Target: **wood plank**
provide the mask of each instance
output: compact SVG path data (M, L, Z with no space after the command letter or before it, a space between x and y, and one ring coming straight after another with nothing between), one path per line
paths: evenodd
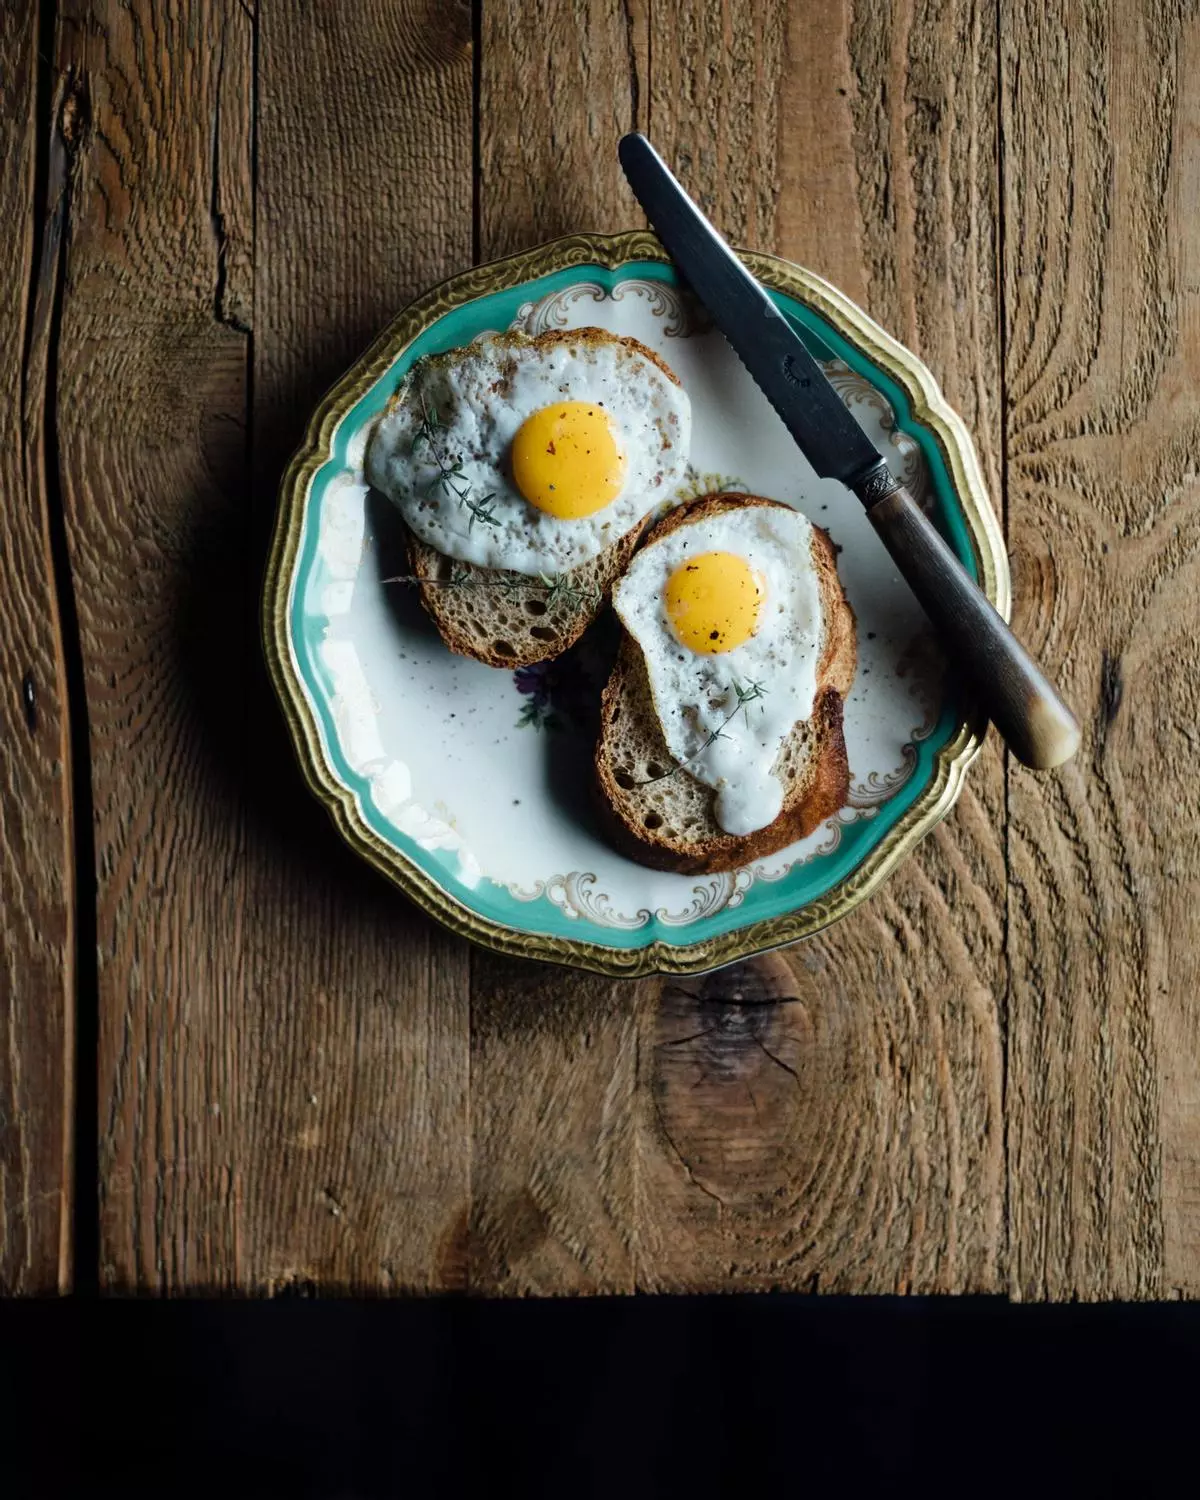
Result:
M99 998L100 1285L125 1290L232 1284L240 1230L238 1164L232 1148L242 1076L237 1032L248 1025L242 987L244 901L238 797L214 749L211 709L196 687L207 655L238 644L237 510L244 491L245 335L222 319L218 201L213 169L224 146L226 183L238 170L228 133L248 120L249 22L239 7L79 5L62 6L57 68L75 90L82 129L73 175L56 394L66 520L78 607L87 694L96 859ZM244 712L245 686L237 662L229 663L224 710L236 722Z
M522 5L482 4L479 117L479 258L484 262L573 232L613 231L646 223L624 180L614 149L620 134L642 125L648 74L648 6L636 0L532 0Z
M1018 623L1059 673L1089 730L1077 762L1053 779L1011 769L1009 1121L1011 1292L1029 1299L1200 1295L1200 812L1193 777L1200 703L1194 603L1200 586L1200 154L1200 19L1193 5L1145 6L1123 0L1109 8L1004 6L1003 65L1007 447Z
M0 1295L67 1291L71 1275L70 1238L75 936L68 695L62 623L50 539L57 464L46 410L49 342L58 287L61 219L55 206L66 168L66 145L57 131L43 170L55 173L39 224L35 214L36 137L51 138L50 119L38 115L38 8L6 6L0 14L0 75L5 81L5 108L0 124L0 255L7 270L0 287L0 490L4 498L4 540L0 552L0 792L0 1031Z
M263 1040L284 1026L295 1039L294 1063L281 1071L269 1043L263 1050L264 1102L256 1127L264 1142L256 1153L264 1188L280 1142L296 1206L263 1195L255 1210L255 1232L268 1245L290 1244L286 1259L258 1262L270 1283L308 1274L321 1286L445 1290L464 1286L468 1191L468 952L340 847L297 786L278 787L279 767L291 761L274 704L257 694L257 732L274 740L254 779L267 825L253 843L264 855L259 898L274 914L254 945L257 982L273 994ZM260 520L271 511L278 478L320 393L413 295L469 264L471 251L472 31L469 5L416 0L401 7L382 0L351 7L327 0L317 5L261 6L254 340L254 471Z
M469 246L469 207L455 214L447 189L469 140L470 48L435 8L243 6L236 1L135 6L67 4L58 64L86 88L87 130L74 178L59 366L59 418L67 518L87 677L99 894L101 1283L116 1290L438 1287L461 1280L455 1239L465 1214L466 983L461 955L354 860L304 793L258 658L256 607L262 552L280 466L315 395L409 292L451 269ZM398 87L366 88L361 57L372 56ZM430 36L448 50L429 65Z
M1002 758L992 745L974 769L959 807L869 905L791 954L731 969L700 983L668 985L641 1038L639 1284L666 1289L790 1286L835 1291L993 1290L1001 1284L1004 1250L1001 1001L1005 988ZM999 446L996 227L995 26L990 10L967 3L938 13L901 5L719 4L656 3L652 11L651 136L734 240L790 256L841 285L929 363L974 432L995 492Z
M471 1001L472 1196L469 1277L472 1290L484 1293L620 1292L634 1289L632 1239L635 1221L634 1098L638 1017L654 987L587 976L478 952L472 958ZM479 255L483 261L574 231L625 227L643 221L624 183L615 152L616 139L637 123L644 91L647 32L644 14L610 0L584 6L565 0L540 0L525 6L483 5L481 17Z

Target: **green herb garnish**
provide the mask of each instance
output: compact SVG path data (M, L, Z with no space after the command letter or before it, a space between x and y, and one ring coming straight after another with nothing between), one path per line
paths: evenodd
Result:
M571 584L564 579L541 574L537 579L508 575L495 578L480 578L471 576L466 570L454 570L448 578L426 577L415 575L398 575L382 579L381 582L452 589L497 589L506 594L544 595L547 611L561 600L578 606L585 604L598 607L604 597L600 586L583 587Z
M431 492L439 487L445 493L452 494L469 512L468 532L478 522L493 526L500 524L494 513L495 492L491 492L481 497L474 496L470 482L466 480L461 459L452 459L445 451L436 435L443 426L436 407L430 410L422 390L420 397L422 418L412 438L411 451L415 457L423 446L438 469L438 474L429 487Z
M633 782L633 786L646 786L672 777L699 758L714 743L719 739L728 737L723 733L734 719L753 702L765 696L768 690L760 684L753 681L746 687L736 682L732 685L738 701L736 705L696 751L684 761L677 763L673 768L658 775Z

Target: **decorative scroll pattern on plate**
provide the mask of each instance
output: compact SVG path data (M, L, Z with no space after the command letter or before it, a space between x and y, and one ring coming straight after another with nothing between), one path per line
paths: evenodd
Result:
M917 745L931 735L936 727L941 709L944 662L932 632L922 631L912 638L896 662L895 677L908 681L910 694L921 716L910 731L909 740L901 746L901 764L890 771L872 770L864 780L852 781L846 807L869 814L898 792L913 775L917 764Z
M564 875L556 875L527 887L511 884L505 887L516 900L531 902L546 897L570 918L585 918L603 927L635 930L645 926L651 919L650 910L643 908L628 916L612 909L608 895L596 889L597 879L595 873L575 871Z
M894 410L884 395L840 359L820 361L824 372L847 408L861 420L864 413L855 408L864 408L874 414L896 456L889 458L889 466L927 513L932 510L932 495L929 487L926 468L918 443L908 434L898 429Z
M706 313L690 294L666 283L630 278L617 283L610 292L598 283L581 282L521 305L511 326L533 336L552 330L576 326L576 313L580 303L621 302L632 296L644 299L650 316L663 320L663 334L667 337L687 337L707 331L712 325Z

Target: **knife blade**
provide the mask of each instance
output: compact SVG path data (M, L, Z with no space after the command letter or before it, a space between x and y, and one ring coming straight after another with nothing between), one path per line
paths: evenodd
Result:
M863 431L797 333L767 293L682 188L652 144L638 132L622 137L617 152L627 179L663 245L820 477L838 479L858 496L883 543L937 629L954 662L967 672L986 711L1017 756L1033 768L1050 769L1072 756L1080 743L1079 725L1061 698Z
M799 336L764 289L683 190L657 151L643 135L629 134L619 142L619 158L629 182L663 244L820 477L834 477L856 491L867 475L885 463Z

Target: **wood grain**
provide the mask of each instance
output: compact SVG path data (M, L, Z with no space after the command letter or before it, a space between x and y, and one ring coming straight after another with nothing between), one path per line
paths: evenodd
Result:
M482 5L479 112L478 256L484 262L574 231L610 231L646 222L624 182L614 146L621 133L642 126L648 64L648 7L645 0L505 0Z
M272 757L261 765L261 792L282 840L260 872L262 896L278 913L255 958L266 981L291 941L300 945L283 985L273 981L276 1026L287 1026L296 1039L297 1066L282 1070L268 1045L263 1053L264 1076L276 1080L257 1125L268 1139L291 1143L285 1171L255 1216L255 1227L288 1227L284 1276L311 1275L320 1287L448 1290L465 1284L465 1226L468 1197L468 952L366 870L347 879L354 861L344 850L320 872L306 858L309 818L298 824L299 791L275 802L271 787L287 754L275 704L263 702L260 733L273 733ZM260 521L270 519L280 473L318 396L411 297L469 263L471 256L471 6L426 0L344 7L328 0L320 6L264 6L260 47L255 304L254 470ZM270 1285L279 1281L278 1265L262 1266ZM316 1244L333 1260L313 1259Z
M1122 3L1105 10L1082 5L1006 9L1003 48L1007 452L1017 618L1027 638L1060 668L1067 694L1091 711L1080 762L1053 780L1039 780L1013 767L1010 789L1010 994L1008 1159L1012 1229L1011 1291L1020 1297L1164 1297L1200 1294L1200 975L1196 909L1200 882L1200 812L1192 773L1200 710L1195 608L1200 572L1200 102L1200 14L1193 5Z
M76 1269L112 1291L585 1293L782 1287L826 1291L1004 1290L1026 1299L1200 1296L1200 814L1191 775L1200 727L1200 489L1200 13L1194 1L923 6L915 0L536 0L507 3L64 0L55 8L7 7L0 15L0 64L10 105L0 129L0 229L13 271L2 297L0 632L0 1290L42 1293L69 1285L74 1017L98 1003L100 1265ZM430 924L346 852L301 784L259 660L255 602L278 475L317 396L411 294L461 267L568 232L642 223L616 165L615 138L643 127L733 239L788 256L831 278L927 361L976 436L986 477L1007 518L1018 629L1086 715L1085 749L1072 769L1038 778L985 749L954 812L866 907L801 948L694 981L618 984L468 950ZM71 865L94 839L95 871Z
M476 956L472 972L473 1286L504 1290L822 1286L887 1290L997 1286L1003 1247L1001 1044L996 996L1003 988L1003 860L996 815L1003 809L997 756L977 793L916 867L865 912L788 960L748 966L703 985L606 986ZM541 3L531 24L512 7L483 7L480 250L485 257L561 232L631 219L612 156L598 153L597 121L607 122L609 151L621 130L642 123L733 238L796 254L777 218L781 196L802 219L808 194L819 195L822 219L848 228L822 244L824 273L857 277L866 247L872 308L885 317L907 299L906 331L934 362L946 351L951 394L979 426L988 457L998 442L995 211L994 95L944 84L926 127L890 138L865 101L917 73L927 91L967 47L972 72L995 79L994 26L901 16L896 39L878 54L883 13L830 28L843 41L832 72L857 84L835 104L830 139L848 142L842 173L793 128L808 81L799 65L812 26L827 26L829 7L657 3L647 9L649 77L627 91L617 60L644 55L626 36L642 15L612 7ZM946 280L929 290L911 251L917 202L945 257ZM549 76L587 47L594 65L568 89ZM881 195L879 176L921 185Z
M314 809L293 779L281 798L274 787L289 754L275 705L260 692L256 733L273 736L255 781L274 833L256 875L260 902L273 916L256 937L253 964L268 994L259 1053L263 1100L254 1127L261 1181L250 1228L274 1249L253 1278L271 1285L310 1277L321 1288L445 1290L463 1287L468 1190L468 952L338 847ZM469 263L471 246L472 30L469 4L379 0L351 8L326 0L320 5L263 6L259 52L254 364L254 466L257 520L269 521L280 472L318 395L411 296ZM274 1039L281 1031L290 1038L282 1066ZM272 1142L287 1146L275 1171Z
M633 1236L636 1228L635 1117L638 1017L653 993L653 985L620 983L475 952L471 972L471 1148L470 1287L481 1293L621 1292L634 1289ZM621 175L615 151L617 137L640 122L639 107L645 91L646 25L644 12L630 6L538 0L532 5L483 5L480 110L479 255L484 261L564 233L643 222Z
M428 7L261 7L261 18L232 0L223 4L65 6L59 65L86 89L88 123L74 185L60 355L59 416L66 516L76 577L90 725L99 899L102 1285L121 1290L368 1288L453 1285L462 1278L454 1239L465 1201L466 956L356 864L303 791L259 662L255 606L264 537L281 463L317 393L409 293L460 264L469 247L470 31L467 14ZM366 87L360 60L367 50L398 84L388 92Z
M245 890L238 865L244 838L235 803L206 752L209 732L191 686L195 659L229 644L231 632L196 634L191 579L234 604L238 587L215 541L235 523L244 447L245 335L217 316L221 264L214 165L223 145L232 172L228 130L250 109L244 70L251 38L240 7L62 6L57 69L75 90L80 124L72 188L56 392L65 517L76 591L87 698L95 843L99 1004L99 1167L101 1284L123 1290L232 1284L238 1241L238 1164L231 1147L245 1075L233 1037L243 1009ZM245 683L235 665L228 675L226 713L244 713Z
M641 1284L668 1289L787 1286L877 1292L996 1289L1005 1254L1001 1012L1005 982L1001 764L990 750L954 814L868 905L792 954L738 967L701 984L669 985L643 1039ZM800 261L843 287L928 362L975 433L991 475L997 475L999 346L995 256L995 20L973 7L654 5L651 137L731 238Z
M1002 1284L1004 1250L1001 997L1005 986L1003 796L999 755L990 749L954 814L877 897L834 929L788 955L741 966L698 985L669 984L641 1039L639 1282L666 1289L782 1286L877 1291L988 1290ZM797 259L843 286L929 363L974 431L992 477L999 443L997 290L995 279L995 25L991 14L964 4L939 12L903 6L738 5L654 4L650 130L656 144L731 238Z
M0 124L0 256L7 271L0 285L0 494L4 499L3 544L0 548L0 884L3 932L0 957L0 1294L67 1291L71 1275L70 1221L74 999L74 900L69 729L62 623L49 533L57 464L46 410L49 361L58 287L61 218L55 197L65 188L66 152L60 135L53 140L54 187L39 221L35 203L36 134L40 131L47 150L44 174L51 176L49 121L38 116L38 14L34 6L9 6L0 11L0 77L4 77L6 106Z
M761 5L752 0L690 4L683 0L654 0L651 9L649 133L687 190L733 243L759 249L774 248L777 206L781 185L779 152L784 100L788 6L779 0Z
M639 1016L649 996L646 985L607 982L552 967L477 954L472 961L471 1049L472 1193L469 1245L469 1287L478 1294L627 1293L635 1288L633 1238L637 1230L635 1108Z

